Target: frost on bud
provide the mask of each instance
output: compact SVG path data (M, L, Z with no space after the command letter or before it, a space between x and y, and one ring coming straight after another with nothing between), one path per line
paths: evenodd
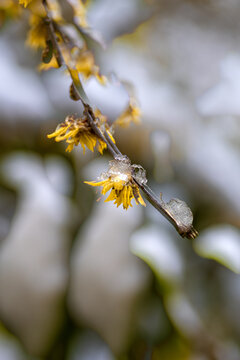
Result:
M162 207L166 212L174 221L178 227L178 231L181 236L193 239L198 235L198 232L194 229L192 224L193 222L193 215L191 210L184 201L181 200L176 198L171 199L168 203L165 203L162 199L162 194L160 194L161 205Z
M175 199L171 199L168 203L164 204L167 206L168 210L172 215L175 218L176 222L186 227L192 225L193 219L193 215L191 210L184 201L180 200L181 199L173 198Z
M146 171L141 165L138 165L134 164L131 166L132 170L132 174L135 180L142 185L146 185L147 184Z
M131 164L130 160L127 156L123 155L117 155L115 159L109 162L109 168L106 174L107 174L108 177L115 176L119 177L122 181L126 182L130 180L131 178Z
M119 176L124 177L127 179L131 179L129 178L136 180L139 184L143 185L147 184L146 171L141 165L137 165L135 164L131 165L130 159L125 155L117 155L114 160L110 161L109 164L108 176Z

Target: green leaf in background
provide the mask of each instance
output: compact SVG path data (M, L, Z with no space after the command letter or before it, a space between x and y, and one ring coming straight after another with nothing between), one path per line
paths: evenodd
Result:
M194 243L194 249L200 256L218 261L220 263L236 273L240 274L240 232L235 227L225 225L213 227L200 234L199 238L196 239Z
M184 268L183 260L181 254L170 233L166 231L162 228L155 226L148 226L150 227L145 227L139 230L133 234L130 240L130 249L132 253L140 258L147 263L156 275L159 280L172 285L178 284L181 280L183 275L183 266Z

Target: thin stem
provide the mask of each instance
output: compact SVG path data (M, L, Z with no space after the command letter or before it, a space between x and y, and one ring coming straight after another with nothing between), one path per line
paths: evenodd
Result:
M54 51L59 68L60 67L64 64L64 60L61 53L58 43L57 38L55 33L52 19L49 12L46 0L43 0L42 2L47 15L45 19L45 21L48 27L49 33L53 46Z
M53 49L54 47L56 57L59 67L63 66L64 64L67 68L72 79L74 87L78 95L80 100L84 106L87 104L89 104L89 100L82 86L80 79L75 77L74 74L73 70L69 67L65 60L60 47L58 43L57 37L55 31L55 24L51 16L50 12L48 8L47 0L42 0L42 3L46 12L46 16L45 20L48 27L50 37L53 44Z
M89 124L94 132L102 141L106 143L108 150L114 158L122 154L115 143L111 139L107 132L102 133L100 129L96 124L96 119L91 106L90 107L89 101L82 87L80 80L73 75L73 71L68 65L65 61L59 45L55 31L54 23L48 8L47 4L47 0L42 0L42 2L46 12L46 22L48 26L50 37L54 47L55 51L56 58L59 66L65 65L69 72L73 82L74 87L78 96L84 107L84 111L87 116ZM186 237L192 239L196 237L198 233L193 227L192 225L188 226L187 228L181 224L180 225L177 221L167 209L162 199L157 197L151 189L150 187L145 184L140 183L133 174L133 179L146 196L149 202L171 223L182 237ZM57 27L60 33L61 33L61 29Z
M180 229L179 226L176 221L168 211L163 207L163 203L161 199L159 200L148 185L142 184L133 176L135 182L141 189L145 194L148 200L164 217L175 227L177 231L182 235L182 230L181 233L180 233Z
M114 158L121 153L117 148L113 142L111 140L107 133L103 135L101 131L96 125L94 121L94 115L91 106L83 100L79 90L79 85L76 81L76 80L72 75L72 73L68 66L65 62L60 48L58 44L57 38L55 33L53 21L47 5L47 0L43 0L43 5L47 14L46 21L49 27L49 33L54 47L56 51L56 58L57 56L59 66L65 65L68 69L72 79L75 90L85 109L86 113L87 114L89 123L91 127L97 136L103 140L107 145L109 151L112 155ZM60 31L59 27L57 27L59 31ZM88 102L90 101L87 98Z
M115 150L112 145L101 131L95 123L94 119L94 115L92 110L90 106L89 105L85 105L85 111L88 118L89 123L91 127L94 132L100 139L106 143L109 151L114 158L116 158L118 154ZM109 136L107 137L111 140Z
M164 206L165 204L162 200L160 196L159 200L157 197L148 185L144 184L142 184L132 175L133 178L136 184L139 186L146 196L148 200L175 228L182 237L192 238L190 239L195 238L198 234L196 230L192 227L188 228L190 229L185 229L184 227L177 223L173 216L169 213ZM114 144L106 132L104 137L108 137L109 142L118 154L118 155L122 155L116 144Z
M105 130L104 135L107 141L117 154L118 155L122 155L121 151L119 150L117 146L112 140L106 131Z

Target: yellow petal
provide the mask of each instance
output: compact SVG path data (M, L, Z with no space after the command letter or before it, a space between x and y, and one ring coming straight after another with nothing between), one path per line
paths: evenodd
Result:
M35 15L31 15L30 20L30 29L27 36L26 44L34 49L38 49L39 47L44 48L46 45L47 31L47 27L42 17L40 16Z
M128 186L125 186L122 191L123 203L123 208L126 209L127 209L129 205L128 204L127 198L128 190Z
M57 62L56 58L53 54L51 61L48 63L43 63L43 62L38 66L38 70L41 71L46 71L52 68L59 68L59 66Z
M23 7L27 7L32 0L19 0L19 4L25 6Z
M103 186L105 183L109 181L109 179L105 179L105 180L98 182L93 181L87 182L89 181L84 181L84 183L85 183L92 186Z
M59 22L62 20L61 8L60 7L58 3L58 1L54 0L48 0L48 6L51 13L51 15L54 21Z
M83 132L80 137L81 140L82 138L82 140L86 145L89 149L89 150L93 152L94 150L94 148L96 144L96 140L93 136L86 134L88 133Z
M102 190L102 194L105 195L113 186L113 184L111 180L109 180L109 182L104 185Z
M126 189L125 202L126 200L126 208L127 210L130 205L131 207L131 187L129 186L127 186Z
M91 133L87 134L86 135L88 139L88 140L91 144L92 151L93 151L97 143L97 139L95 135L96 134L89 134Z
M140 204L143 206L147 206L146 205L140 193L140 191L138 187L133 188L135 189L135 197L134 195L135 201L137 205Z
M122 202L122 191L120 191L120 192L116 198L115 205L116 203L118 208L121 204Z
M130 205L132 208L131 201L131 186L127 186L126 190L125 201L126 208L127 210Z
M132 122L139 124L140 122L141 111L140 110L137 106L135 99L131 98L130 99L128 106L123 112L117 119L114 123L123 127L127 127Z
M83 75L85 79L87 79L93 74L94 64L94 59L93 54L89 51L87 51L83 53L80 53L76 59L76 67L77 71Z
M131 200L134 196L133 195L133 191L131 186L128 186L129 194L128 196L129 200L128 199L129 203L129 207L130 205L132 208Z
M119 179L114 179L114 183L113 184L115 185L113 185L116 190L122 190L122 189L124 185L124 181Z
M80 136L79 141L83 149L83 153L85 154L85 143L82 137L81 138Z
M107 147L106 143L99 139L98 140L98 150L102 156L103 152L103 150L107 148Z
M138 200L141 205L146 207L146 205L139 191L139 196Z
M87 21L86 18L86 14L87 10L85 5L82 0L68 0L72 7L74 12L74 17L75 17L78 24L83 27L88 27Z
M94 111L94 113L95 117L99 119L101 124L105 124L107 121L107 117L103 115L99 109L97 107Z
M56 136L55 141L57 142L62 141L70 137L70 132L65 132L65 134L64 135L60 134L61 135Z
M112 135L110 131L108 130L106 131L108 135L114 144L115 144L115 140Z
M61 126L60 127L56 129L53 133L47 135L48 138L51 138L56 137L66 132L68 128L69 127Z
M96 76L96 78L101 85L106 85L107 81L107 80L106 76L102 75L100 75L97 71Z
M74 143L70 143L66 149L65 151L67 152L71 152L72 151L74 147Z
M104 202L112 201L115 200L117 195L116 194L115 190L113 189L112 189L108 197Z

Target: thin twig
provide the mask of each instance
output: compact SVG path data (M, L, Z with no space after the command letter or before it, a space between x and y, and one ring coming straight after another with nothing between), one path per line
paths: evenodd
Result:
M60 68L63 64L64 65L66 66L72 79L73 83L75 89L78 94L79 98L83 105L84 106L88 103L89 105L89 100L82 87L82 85L79 79L78 78L78 82L75 81L77 80L73 77L72 72L68 65L65 61L60 47L58 43L57 37L55 31L55 25L50 12L48 8L47 0L42 0L43 5L46 12L46 16L45 20L47 25L48 25L49 34L55 51L55 55L59 66ZM81 92L80 93L79 88L81 88Z
M175 228L182 237L186 237L191 239L195 238L198 234L198 233L192 226L188 228L184 227L183 225L178 223L168 210L164 206L165 204L160 197L159 200L157 197L148 185L144 184L141 184L133 174L132 176L136 184L139 186L146 196L148 200ZM108 141L112 147L114 147L115 151L120 155L122 155L117 146L113 142L109 136L105 132L105 137L108 137Z
M115 158L119 155L115 150L111 143L109 142L98 127L95 123L94 118L95 117L93 112L90 106L89 105L85 105L85 112L88 118L89 123L92 129L97 136L103 141L107 144L107 147L112 156ZM110 137L109 138L111 141Z
M71 70L66 63L63 56L56 37L53 20L47 6L47 0L42 0L46 13L46 23L48 24L49 32L53 46L55 49L56 58L59 66L66 65L67 68L71 76L75 90L84 107L84 111L87 116L89 124L94 132L100 139L106 143L108 150L114 158L122 154L115 143L110 138L106 131L103 133L96 124L96 119L93 110L88 101L83 98L81 93L79 89L79 85L76 80L72 75ZM150 187L145 184L140 183L136 176L132 175L134 181L144 193L149 202L175 227L177 231L182 237L186 237L192 239L196 237L198 233L192 225L186 226L178 222L168 210L165 204L161 198L158 199ZM87 99L88 100L87 96L83 96Z
M107 141L117 154L117 155L121 155L119 156L123 155L120 150L119 150L117 146L112 140L106 131L105 130L104 135Z
M64 64L64 60L61 53L58 43L57 38L55 33L52 19L50 14L48 8L46 0L43 0L42 2L45 10L46 12L46 16L45 21L49 31L48 31L53 45L54 53L55 54L58 65L60 67Z

